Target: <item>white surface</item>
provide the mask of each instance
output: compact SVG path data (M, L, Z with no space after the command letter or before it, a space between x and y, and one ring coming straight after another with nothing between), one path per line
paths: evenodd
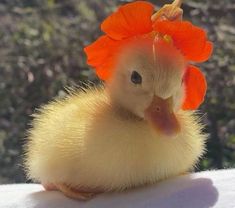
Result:
M87 202L81 202L70 199L55 191L46 192L40 185L35 184L1 185L0 188L0 208L133 208L207 208L211 207L222 208L235 208L235 169L230 170L212 171L204 172L182 176L159 183L154 185L136 189L123 193L102 194Z

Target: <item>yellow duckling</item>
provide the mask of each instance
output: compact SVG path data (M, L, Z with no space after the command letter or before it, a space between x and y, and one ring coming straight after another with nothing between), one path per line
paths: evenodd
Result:
M191 111L182 110L182 105L186 96L186 86L184 80L187 61L180 51L173 46L172 40L155 37L154 44L149 44L148 41L139 44L131 43L122 51L116 59L115 69L107 80L105 87L97 87L88 89L84 92L74 91L64 99L54 101L42 107L35 117L29 134L25 162L27 173L29 178L42 183L48 190L56 189L61 191L69 197L80 199L87 199L98 193L113 191L119 191L146 184L152 184L164 179L184 173L193 168L204 151L204 144L207 137L202 132L202 127L196 115ZM129 3L128 6L139 4L150 4L146 2Z

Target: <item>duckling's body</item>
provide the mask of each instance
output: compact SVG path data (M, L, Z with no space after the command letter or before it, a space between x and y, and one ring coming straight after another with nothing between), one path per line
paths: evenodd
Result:
M174 137L170 139L156 133L146 121L135 116L112 104L108 94L105 89L101 88L90 89L85 92L77 92L73 93L65 99L50 103L49 105L44 106L36 116L30 133L26 156L26 165L29 177L44 184L66 184L75 187L89 190L110 191L117 191L132 187L156 182L165 178L181 174L193 168L198 159L202 154L204 149L205 135L201 133L201 127L196 116L192 113L181 110L177 112L176 116L181 125L181 132Z
M27 145L25 162L29 178L42 182L47 190L56 189L73 198L88 199L95 193L111 191L119 191L129 188L146 184L151 184L163 179L181 174L192 169L203 153L206 135L202 133L202 126L197 117L191 110L197 109L203 101L206 90L206 83L205 78L198 68L189 65L189 60L206 60L209 56L211 49L211 45L207 40L204 32L188 23L178 21L172 26L171 22L156 19L164 19L181 20L182 11L179 7L181 0L175 0L171 6L164 7L162 11L151 17L154 8L151 4L144 1L138 1L125 5L103 22L101 27L106 34L90 45L85 48L89 63L96 68L97 75L106 82L104 87L89 89L84 92L76 91L64 99L53 102L43 107L35 117ZM183 33L190 31L199 35L200 43L198 51L192 46L194 52L190 53L191 43ZM164 31L158 31L161 23L167 24ZM178 44L183 44L181 52ZM167 33L177 31L171 36Z

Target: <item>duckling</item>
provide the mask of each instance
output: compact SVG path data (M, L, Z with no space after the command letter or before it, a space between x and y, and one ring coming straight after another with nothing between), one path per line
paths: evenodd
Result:
M88 199L99 193L114 191L121 191L131 188L148 184L152 184L164 179L182 174L192 169L203 154L205 149L205 142L207 137L202 131L203 126L194 111L184 110L182 106L187 95L185 82L187 62L184 55L167 40L162 45L162 41L155 40L154 46L147 41L128 44L116 58L115 66L110 77L106 81L104 86L91 87L84 91L74 90L65 98L54 101L42 107L34 116L32 127L29 131L28 141L25 153L25 165L28 178L43 184L47 190L59 190L69 197L84 200Z

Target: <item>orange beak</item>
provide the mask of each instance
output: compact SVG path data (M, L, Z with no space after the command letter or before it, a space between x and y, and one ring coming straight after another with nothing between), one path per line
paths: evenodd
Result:
M172 98L165 99L165 100L159 97L155 96L152 102L149 107L145 110L145 117L146 119L155 130L159 133L161 133L168 136L172 136L176 134L180 131L180 126L178 121L173 111L173 102Z

